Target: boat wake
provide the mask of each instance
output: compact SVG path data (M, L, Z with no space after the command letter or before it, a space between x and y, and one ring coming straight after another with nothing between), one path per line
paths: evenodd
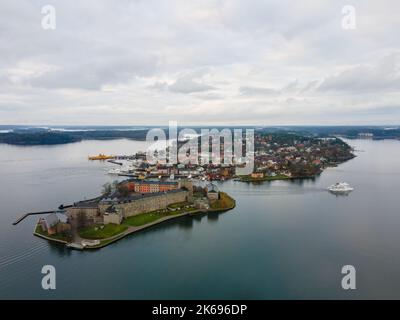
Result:
M42 251L47 247L48 247L47 243L39 243L38 245L32 248L26 249L21 252L20 253L4 257L0 260L0 268L4 268L14 264L16 264L33 256Z

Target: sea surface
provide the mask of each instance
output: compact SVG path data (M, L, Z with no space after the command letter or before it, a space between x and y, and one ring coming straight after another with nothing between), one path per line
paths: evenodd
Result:
M349 140L356 150L357 157L337 167L325 170L321 176L311 180L266 182L258 184L229 181L217 184L220 189L232 195L237 201L237 208L225 213L179 218L127 237L116 243L97 251L77 251L53 244L32 235L37 217L30 217L14 227L11 223L25 212L56 209L60 204L67 204L98 195L104 183L116 179L105 173L114 166L106 162L89 162L86 156L100 153L113 154L131 154L146 148L146 142L123 140L107 141L87 141L57 146L41 146L25 147L0 144L0 298L5 299L299 299L367 299L400 298L400 141ZM41 286L41 270L44 265L53 265L56 269L56 290L43 290ZM356 290L343 290L341 286L343 265L353 265L356 270ZM346 181L356 188L349 196L336 196L326 191L326 187L338 181Z

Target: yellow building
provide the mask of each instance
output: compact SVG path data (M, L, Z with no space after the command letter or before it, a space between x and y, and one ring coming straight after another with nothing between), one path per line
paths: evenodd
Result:
M264 173L260 172L255 172L251 173L251 178L257 179L262 178L264 178Z

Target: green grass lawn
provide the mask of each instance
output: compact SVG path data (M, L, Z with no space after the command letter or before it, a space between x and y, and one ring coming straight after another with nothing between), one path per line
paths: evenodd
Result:
M115 237L111 239L104 240L100 240L100 244L99 245L94 247L95 248L100 248L107 245L107 244L117 241L119 241L117 240L121 238L117 236L118 237Z
M246 182L252 182L265 181L282 180L286 180L291 178L285 175L277 175L275 176L268 176L261 178L253 178L250 176L240 176L240 180Z
M234 199L224 192L220 192L220 198L216 201L210 204L210 208L214 210L219 210L230 209L234 207L235 203Z
M56 234L50 235L45 231L43 231L40 225L37 225L35 231L35 232L39 234L53 239L60 240L68 242L71 240L69 236L65 234Z
M147 213L145 213L133 216L124 219L123 224L129 226L142 226L156 221L164 217L176 215L196 210L196 208L181 208L183 209L172 211L168 211L160 210Z
M106 224L101 230L100 226L93 226L81 228L79 231L79 235L83 238L88 239L103 239L108 238L114 236L123 232L128 228L127 226L122 224L120 225L109 223L111 224Z
M146 213L133 216L124 219L123 224L129 226L141 226L156 221L162 217L167 215L156 212L152 212L150 213Z
M187 202L179 202L181 203L176 203L169 205L168 206L168 207L173 209L181 207L181 208L185 206L191 205L191 203Z

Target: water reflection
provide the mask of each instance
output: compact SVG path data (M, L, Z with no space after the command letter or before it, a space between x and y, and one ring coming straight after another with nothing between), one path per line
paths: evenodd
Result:
M362 141L351 142L363 151L358 157L335 168L330 168L314 179L266 182L255 184L234 181L216 182L221 190L228 192L236 199L237 206L234 210L223 213L181 217L131 235L97 251L74 251L33 236L32 231L37 219L28 219L16 227L10 224L23 212L44 210L98 195L102 185L114 179L106 174L110 164L87 162L87 154L122 153L126 150L135 150L135 141L94 141L47 148L20 148L0 145L1 176L4 187L0 188L0 202L2 206L0 217L0 298L49 298L40 287L41 267L45 264L54 264L61 273L51 298L69 298L176 299L299 298L349 298L349 294L340 288L341 267L346 264L355 264L362 285L352 294L351 298L400 298L400 256L392 253L400 251L398 203L400 142L396 141ZM338 181L347 181L357 188L346 196L334 196L325 189Z
M192 217L188 216L190 217L185 217L181 219L176 220L177 225L179 229L185 230L187 231L192 229L193 227L193 221Z
M68 257L72 255L73 253L73 251L69 248L68 248L63 244L52 242L46 240L48 243L48 245L50 253L52 253L60 257Z
M207 217L207 221L210 223L214 223L218 222L220 214L223 214L223 212L219 212L221 213L209 213Z

